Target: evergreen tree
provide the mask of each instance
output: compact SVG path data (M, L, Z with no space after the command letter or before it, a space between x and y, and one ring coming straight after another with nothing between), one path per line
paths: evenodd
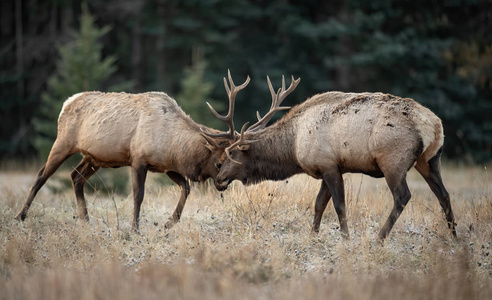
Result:
M210 94L214 88L215 84L204 79L205 71L208 64L201 58L200 49L195 49L193 54L192 65L185 70L185 76L181 84L181 92L176 96L176 100L185 112L190 115L195 122L214 128L224 127L223 122L222 122L213 116L206 106L206 102L210 103L218 112L225 107L225 101L216 101L210 99Z
M102 45L98 40L110 31L110 27L106 26L99 28L94 24L94 19L88 10L87 5L83 5L79 31L73 34L73 41L58 48L60 59L57 65L56 73L48 79L48 92L42 94L39 114L34 121L34 125L37 132L34 144L42 158L46 158L53 143L56 137L57 129L57 120L64 101L70 96L83 91L101 90L105 82L117 69L115 64L116 60L115 56L102 57ZM125 83L117 86L108 87L108 90L118 90L130 84Z
M225 109L227 101L221 81L228 68L238 80L250 75L251 83L236 101L235 123L239 125L254 120L255 111L264 112L270 100L264 75L269 75L275 88L279 86L281 74L302 77L302 82L284 104L291 106L314 94L331 90L358 92L379 91L413 98L433 110L443 121L446 137L444 153L447 158L479 162L492 160L492 122L489 117L492 104L492 68L491 1L464 0L452 1L341 0L337 1L246 1L208 0L198 1L176 0L172 1L136 0L115 6L115 1L88 1L92 12L105 24L111 24L114 29L92 27L83 43L82 28L74 37L74 42L58 49L61 57L56 75L48 81L45 75L52 69L57 59L53 45L65 40L67 31L75 24L72 17L80 14L79 1L31 1L12 14L12 4L24 1L3 1L0 5L1 33L0 46L0 158L11 157L25 158L34 151L32 143L37 135L38 149L41 140L46 139L45 149L50 146L55 134L56 120L63 101L72 94L89 89L101 90L108 86L106 78L111 77L112 82L132 79L138 84L136 91L162 90L173 95L182 90L177 100L196 121L215 127L208 120L215 120L203 104L210 99L221 100L213 106ZM183 72L196 45L200 45L208 64L195 61L189 69ZM105 41L105 52L118 54L118 62L112 57L102 60L101 45L97 41L102 35ZM35 134L30 126L33 116L37 117ZM82 43L98 47L82 50ZM115 64L119 71L113 74ZM41 93L48 87L48 94Z

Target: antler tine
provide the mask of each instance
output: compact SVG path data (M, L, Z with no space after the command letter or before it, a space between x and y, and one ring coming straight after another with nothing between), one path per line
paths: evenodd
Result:
M274 89L269 78L269 76L267 76L267 80L269 88L272 98L272 104L270 110L273 109L276 102L277 94L274 90ZM257 119L260 120L260 118ZM259 114L258 115L259 117Z
M211 111L219 120L224 121L228 126L230 130L226 133L220 133L216 134L210 133L205 133L212 137L228 137L231 139L235 139L236 135L233 119L235 103L235 98L238 92L243 89L248 85L250 81L250 77L248 75L245 82L239 86L235 86L229 68L228 70L228 76L230 87L228 86L227 81L225 77L223 78L224 84L229 100L229 107L227 115L223 116L217 113L216 111L208 102L206 103Z
M268 85L271 95L272 99L272 103L270 109L268 110L270 110L274 109L276 102L277 97L277 93L275 92L268 75L267 76L267 81ZM258 121L262 120L261 119L261 117L259 111L256 112L256 113Z
M282 78L282 89L277 93L277 97L276 101L277 101L276 105L279 106L288 95L296 88L300 81L300 77L296 80L295 80L293 75L291 75L291 83L288 89L286 91L285 88L285 80L283 75Z
M223 80L227 95L228 95L228 97L230 96L231 92L228 85L227 81L225 77L223 77Z
M259 141L257 140L246 140L244 136L244 135L246 128L249 124L249 122L246 122L242 127L240 134L240 138L235 142L225 149L225 152L228 158L233 162L238 164L242 164L242 163L235 160L234 160L230 154L230 150L239 145L245 145L253 143Z
M244 131L249 122L246 122L243 126L241 130L240 137L238 140L225 149L225 152L228 158L233 162L239 164L243 164L233 159L230 153L230 150L239 145L242 143L246 143L249 141L244 140Z
M265 128L267 124L271 119L275 113L275 112L288 109L291 107L281 107L280 105L285 98L295 89L300 81L300 77L295 81L293 75L291 79L291 84L287 90L285 90L285 79L282 75L282 88L275 93L269 77L267 75L267 80L268 84L272 97L272 104L270 109L264 117L260 119L260 115L258 111L257 114L258 122L253 125L247 129L247 132L254 132L259 130Z
M296 88L300 81L300 78L299 78L296 80L295 80L293 75L291 75L291 84L289 88L286 92L289 92L286 94L289 94Z

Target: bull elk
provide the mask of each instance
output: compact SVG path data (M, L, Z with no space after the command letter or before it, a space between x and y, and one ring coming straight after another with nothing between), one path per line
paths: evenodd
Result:
M301 79L293 80L290 86L286 91L284 78L281 87L276 94L267 76L268 84L272 97L272 105L269 112L261 119L258 113L258 122L246 129L247 123L241 130L240 138L224 150L227 157L215 179L216 188L223 191L235 178L245 184L251 184L266 180L282 180L299 173L305 173L317 179L322 179L321 187L316 199L312 230L318 233L323 213L331 197L339 220L342 234L348 238L349 233L347 225L343 177L343 173L361 173L379 178L384 177L394 199L394 205L390 215L379 234L381 241L386 238L411 196L406 180L406 173L413 165L423 177L439 200L452 234L456 237L455 222L450 202L450 197L443 184L440 173L440 160L443 143L443 129L440 119L428 109L411 99L380 93L356 93L328 92L316 95L293 108L278 121L268 127L265 127L276 111L289 108L279 106L285 97L295 89Z
M181 189L181 195L177 207L165 226L170 227L178 222L190 190L188 179L202 182L210 177L214 178L218 172L225 148L233 143L236 138L236 133L233 122L234 102L237 93L249 83L249 76L241 86L235 86L228 71L230 89L224 77L224 83L229 99L229 108L227 116L220 118L229 125L229 132L223 132L207 128L194 122L178 105L176 101L163 92L151 92L139 94L117 93L85 92L73 95L64 102L58 121L57 137L50 152L46 163L39 172L25 203L15 218L23 221L38 191L66 159L78 152L82 154L82 160L71 173L71 177L76 198L79 218L89 221L84 193L84 183L100 168L110 168L130 166L134 202L133 229L138 231L140 209L143 199L147 171L166 173ZM215 133L213 137L203 134L204 131Z

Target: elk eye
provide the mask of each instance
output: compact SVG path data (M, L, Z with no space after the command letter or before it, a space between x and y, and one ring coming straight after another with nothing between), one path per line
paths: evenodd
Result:
M222 165L221 163L217 163L216 166L217 169L220 169Z

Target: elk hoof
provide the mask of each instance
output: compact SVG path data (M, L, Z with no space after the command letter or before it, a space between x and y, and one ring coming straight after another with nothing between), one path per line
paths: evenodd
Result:
M14 218L16 220L20 221L24 221L26 217L26 214L22 212L18 213Z
M173 227L174 226L176 222L172 221L174 220L169 220L165 223L164 227L165 229L169 229Z

